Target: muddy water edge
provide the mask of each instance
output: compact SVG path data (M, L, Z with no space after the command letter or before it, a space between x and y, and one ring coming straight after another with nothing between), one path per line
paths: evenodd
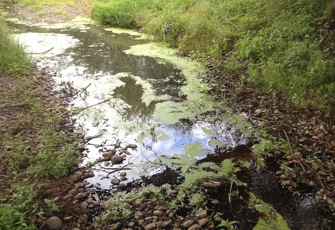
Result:
M281 187L278 177L274 172L280 167L275 162L266 169L259 169L256 164L257 159L251 150L252 143L261 135L261 131L255 131L245 114L235 114L226 106L218 106L204 93L208 89L198 80L199 74L205 73L202 66L175 56L175 51L162 48L148 40L142 39L140 34L99 27L82 18L78 18L71 23L58 25L30 24L14 19L8 19L8 25L20 42L24 44L39 68L54 75L55 86L74 96L69 109L73 112L76 123L76 130L85 136L86 142L83 146L83 161L81 167L92 173L85 181L86 187L86 194L80 201L90 214L81 222L92 222L95 229L117 229L123 227L134 229L169 229L178 228L209 229L217 227L243 229L332 229L327 220L327 208L316 202L312 188L307 187L298 196Z

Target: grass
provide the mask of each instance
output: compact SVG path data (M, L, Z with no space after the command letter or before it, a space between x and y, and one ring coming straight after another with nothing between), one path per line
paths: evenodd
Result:
M61 8L65 6L74 6L75 4L75 0L64 0L60 1L54 0L38 0L40 1L32 0L19 0L20 3L30 7L36 10L38 10L42 8L47 5L52 6L56 6L60 8Z
M8 36L8 32L6 27L4 23L0 20L0 71L3 73L21 74L25 72L25 67L28 62L28 59L26 55L22 46L14 42L12 38Z
M0 104L0 146L1 150L0 163L1 178L0 189L0 229L37 229L37 224L50 214L51 209L55 210L55 204L38 201L38 195L42 186L49 181L68 175L73 165L79 161L79 155L75 145L76 139L67 135L61 128L67 116L66 110L61 108L60 102L55 100L51 92L51 86L48 80L33 71L29 60L22 47L16 43L9 35L4 23L0 22Z
M196 1L188 0L156 1L142 0L138 1L132 0L123 1L117 0L97 1L92 10L92 17L101 24L119 27L132 28L141 27L143 31L153 36L158 40L178 49L186 54L201 54L215 58L216 62L224 67L228 74L237 74L242 76L255 86L264 92L279 93L286 95L287 100L303 108L312 107L327 111L331 110L335 101L335 77L334 68L335 60L334 55L335 45L333 41L334 11L334 5L328 0L224 0Z

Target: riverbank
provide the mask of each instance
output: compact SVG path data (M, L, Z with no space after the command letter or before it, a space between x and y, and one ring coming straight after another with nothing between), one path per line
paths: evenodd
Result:
M212 61L207 60L209 70L205 79L212 87L210 93L220 101L227 100L229 105L233 106L237 112L243 111L249 115L251 120L255 125L263 127L276 138L281 139L289 143L289 151L283 153L281 148L267 142L263 142L263 157L267 162L275 161L283 164L290 163L287 168L279 168L277 177L282 179L282 185L291 187L299 193L304 193L299 186L295 187L293 183L300 185L300 177L309 184L307 190L317 195L320 202L324 203L333 201L331 190L333 186L333 165L321 163L329 161L328 157L332 156L333 152L334 129L331 116L322 116L318 110L310 111L298 109L275 98L260 94L249 84L240 84L235 75L226 75L224 69L214 65ZM138 193L132 194L119 200L115 203L110 202L110 207L116 206L121 208L111 215L107 209L104 218L101 218L101 225L106 224L106 218L111 218L109 224L114 228L123 224L121 217L126 219L128 227L134 225L138 227L156 227L149 221L158 219L163 220L161 224L168 227L172 226L171 218L183 228L202 226L210 226L208 221L210 215L204 212L192 213L193 205L200 205L204 200L200 198L203 193L197 192L194 187L191 192L195 192L194 200L186 204L192 209L183 209L191 214L183 220L177 219L182 213L171 214L172 206L167 207L163 205L159 206L162 202L166 202L165 198L171 198L169 202L175 198L179 187L167 188L167 194L164 198L160 194L165 194L164 190L158 190L151 187L146 191L141 191L141 200ZM242 192L232 183L222 184L208 180L202 183L208 195L206 200L214 205L218 199L212 198L220 195L215 193L219 188L231 195L232 190ZM62 214L62 220L73 221L70 214ZM56 193L50 197L65 197L68 193ZM223 220L219 214L214 224L218 225ZM69 211L78 206L72 206L60 205ZM53 201L48 196L43 198L48 200L51 210ZM232 221L227 221L226 226L238 225ZM150 218L141 224L137 223L144 217ZM136 214L132 222L129 212ZM300 172L306 173L301 177ZM270 136L263 136L264 140ZM76 174L81 176L81 171ZM51 105L51 109L57 106ZM227 203L230 203L227 196ZM54 200L57 205L58 200ZM44 223L44 219L39 223ZM54 184L57 182L49 181ZM75 187L80 186L78 183ZM232 195L230 197L237 198ZM70 203L74 201L70 199Z

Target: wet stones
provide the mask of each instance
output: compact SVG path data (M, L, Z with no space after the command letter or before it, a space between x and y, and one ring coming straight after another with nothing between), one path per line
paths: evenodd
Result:
M112 162L115 164L119 164L123 162L124 158L122 156L118 155L115 155L111 157Z

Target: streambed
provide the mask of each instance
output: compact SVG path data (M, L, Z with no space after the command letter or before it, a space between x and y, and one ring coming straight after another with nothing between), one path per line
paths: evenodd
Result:
M153 161L158 157L162 155L170 157L176 154L188 154L200 159L213 152L215 146L225 146L230 148L247 143L249 125L243 115L236 115L228 118L225 112L229 109L216 108L211 98L206 95L207 87L199 81L199 76L204 73L204 68L198 63L178 57L175 50L162 47L134 32L99 27L82 18L78 18L70 23L50 26L46 24L31 25L22 23L13 19L8 22L15 36L31 55L41 70L52 71L57 88L66 88L74 94L69 110L78 111L75 116L77 132L81 131L89 141L86 143L82 165L92 165L95 176L86 181L102 189L109 189L113 187L110 178L105 176L111 171L127 166L128 181L162 171L158 168L142 168L143 162ZM100 160L102 153L113 150L118 143L122 145L117 152L124 157L123 163L113 164ZM130 144L137 147L128 148L125 155L123 151Z
M247 144L251 128L246 116L231 113L228 107L216 107L211 99L206 94L207 87L199 81L199 76L204 73L203 67L196 63L177 57L174 50L163 48L156 44L142 38L140 34L112 29L105 29L94 25L82 18L78 18L70 23L50 26L46 24L30 25L14 19L8 20L8 24L17 38L26 48L36 62L38 67L53 74L57 89L65 89L73 94L69 109L75 112L76 126L77 132L82 132L87 140L82 165L92 167L95 176L86 180L88 187L92 186L104 190L115 188L111 178L120 176L120 171L126 171L125 184L142 177L162 173L166 168L154 162L160 158L173 159L177 156L183 155L200 160L211 154L216 146L231 148ZM276 184L274 175L249 174L245 180L259 186L260 181L264 181L270 186L260 185L260 193ZM101 160L102 154L115 150L122 158L122 162L114 163ZM295 214L287 210L292 204L281 204L284 208L282 213L295 227ZM308 226L319 226L320 222L308 225L314 219L303 219ZM276 187L273 191L282 191ZM308 217L309 213L302 217Z

